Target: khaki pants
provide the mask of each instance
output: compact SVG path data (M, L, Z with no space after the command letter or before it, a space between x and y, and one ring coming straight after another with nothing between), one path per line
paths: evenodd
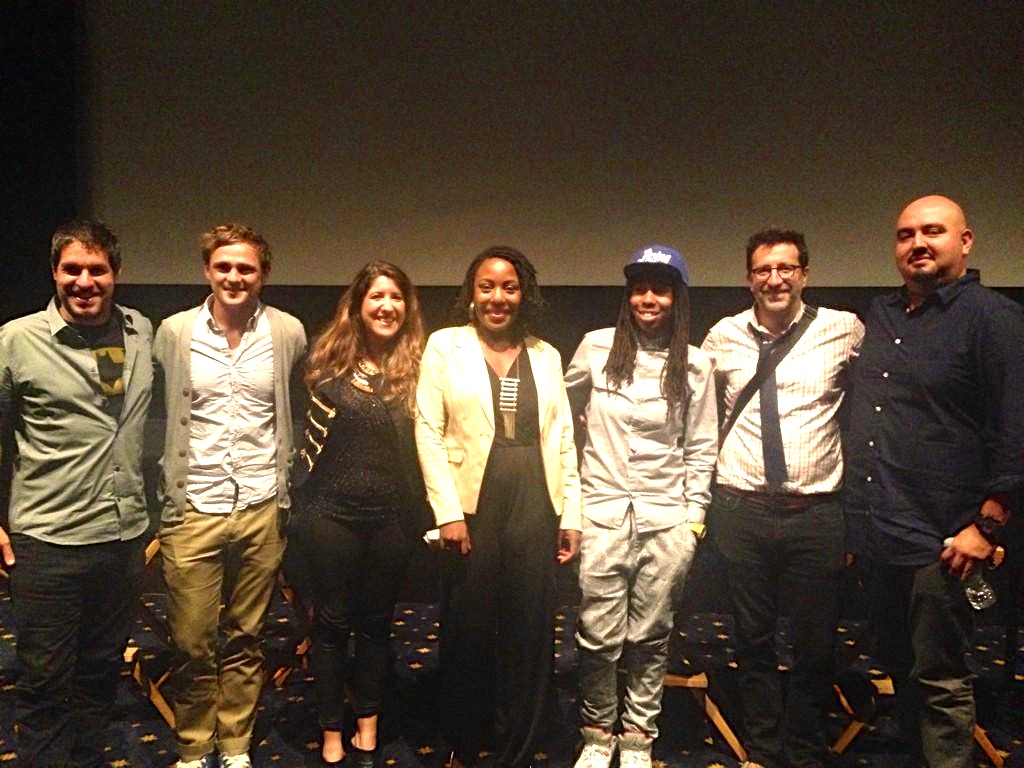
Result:
M179 755L182 760L196 760L216 749L222 754L233 755L248 751L264 676L261 631L285 545L276 498L226 515L204 514L188 508L182 523L162 528L160 534L163 570L169 596L168 621L177 649L188 656L181 691L174 702ZM223 624L224 642L218 659L218 625ZM225 582L223 614L220 609Z

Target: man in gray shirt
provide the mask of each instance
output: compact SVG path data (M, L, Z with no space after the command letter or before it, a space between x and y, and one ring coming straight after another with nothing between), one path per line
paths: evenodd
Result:
M5 429L13 430L16 446L9 515L10 536L0 528L0 553L10 574L13 609L18 632L17 655L23 667L16 686L15 720L19 761L28 766L100 766L107 718L115 698L123 650L127 642L143 568L143 549L148 523L142 472L142 442L153 382L151 323L137 311L113 304L113 294L121 263L117 237L100 222L78 221L59 227L52 238L50 261L57 294L45 310L10 321L0 329L0 415Z

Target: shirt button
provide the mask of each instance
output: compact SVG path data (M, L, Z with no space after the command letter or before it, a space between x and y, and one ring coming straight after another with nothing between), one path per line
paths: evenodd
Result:
M179 488L183 488L185 485L185 483L186 482L178 480L180 481L177 481L176 486Z
M888 377L889 379L890 374L887 370L882 373L882 377L887 379Z
M187 397L188 396L190 395L190 390L187 388L186 388L182 390L182 395Z
M895 344L901 344L902 342L901 338L895 338L894 341Z
M182 417L180 420L180 424L183 425L187 425L188 421L187 417Z
M179 450L178 455L183 458L187 456L187 451L185 450Z
M866 481L869 483L873 482L873 477L869 475L866 477Z
M875 412L881 412L882 410L882 406L878 405L877 404L874 408Z
M869 440L867 444L869 447L873 447L875 446L875 442L873 440Z

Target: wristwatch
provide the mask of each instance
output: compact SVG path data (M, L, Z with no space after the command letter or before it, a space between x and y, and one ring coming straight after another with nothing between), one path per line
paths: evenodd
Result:
M979 515L974 519L973 523L980 533L990 544L994 546L1000 543L1000 538L1004 523L992 517Z

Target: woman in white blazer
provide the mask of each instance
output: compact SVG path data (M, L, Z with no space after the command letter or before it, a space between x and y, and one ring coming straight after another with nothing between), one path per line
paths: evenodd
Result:
M527 767L540 731L553 663L555 569L576 557L581 529L580 492L572 421L557 350L529 333L542 303L533 265L518 250L495 246L478 255L469 266L457 302L470 324L438 331L429 338L422 361L417 396L416 442L424 479L443 547L443 594L441 624L441 717L455 768L472 765L484 747L493 750L498 766Z

